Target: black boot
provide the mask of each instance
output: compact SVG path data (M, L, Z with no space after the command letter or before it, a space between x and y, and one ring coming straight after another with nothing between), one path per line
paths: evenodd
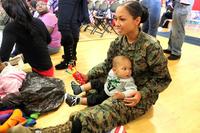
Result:
M168 58L168 60L177 60L181 58L181 55L177 55L171 54Z
M63 61L59 64L58 64L55 66L56 70L60 70L65 69L68 67L68 63L65 62L67 61Z
M70 64L72 67L76 66L76 61L75 60L71 60L68 62L64 60L65 61L62 61L59 65L58 63L55 67L57 71L58 70L67 69Z

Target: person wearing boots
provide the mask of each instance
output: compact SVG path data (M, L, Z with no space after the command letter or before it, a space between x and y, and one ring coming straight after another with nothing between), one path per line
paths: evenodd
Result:
M61 45L63 46L64 50L64 55L62 56L63 60L58 64L54 67L58 70L65 69L68 67L68 64L72 64L74 67L76 64L77 57L76 55L77 53L76 52L77 44L79 40L79 35L81 23L85 21L89 22L89 16L87 8L87 1L77 0L60 0L58 4L58 25L59 31L60 31L62 36L61 41Z

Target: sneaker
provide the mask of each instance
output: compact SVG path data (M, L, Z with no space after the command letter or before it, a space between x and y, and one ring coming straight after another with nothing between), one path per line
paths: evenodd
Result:
M163 50L163 52L167 54L171 54L171 51L167 49Z
M181 55L177 55L171 54L168 58L168 60L177 60L181 58Z
M71 87L73 91L74 95L77 95L81 93L82 91L80 85L79 86L76 82L72 81L71 83Z
M79 104L80 100L80 97L71 95L67 93L65 95L65 102L70 106L74 106L78 104Z

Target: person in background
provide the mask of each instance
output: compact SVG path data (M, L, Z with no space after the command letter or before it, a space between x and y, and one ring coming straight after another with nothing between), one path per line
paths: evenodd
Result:
M46 25L47 29L51 36L51 41L48 46L49 53L50 55L58 53L61 47L61 35L59 31L58 32L58 27L57 22L58 24L58 20L56 16L56 15L50 12L49 11L47 7L47 3L42 0L38 0L36 5L36 9L39 14L38 18L43 21L44 24Z
M86 97L82 97L70 95L71 94L66 93L65 99L66 103L70 106L73 106L79 104L85 105L92 106L99 104L101 104L103 101L111 96L115 99L119 99L123 100L126 97L131 97L130 94L137 90L137 87L132 76L132 63L127 56L117 56L113 58L112 65L112 69L109 71L107 79L104 85L100 80L96 79L90 81L85 84L81 85L81 86L72 81L71 86L75 95L77 95L84 91L87 92L92 89L94 89L99 92L98 93L92 94Z
M3 36L0 51L0 57L3 62L9 60L10 54L15 44L16 44L19 50L23 55L24 58L27 62L32 67L32 71L44 76L50 76L50 77L54 75L54 70L50 56L48 52L48 50L47 45L51 42L51 38L49 33L46 27L42 21L36 18L33 18L32 14L30 13L29 8L25 0L2 0L2 6L6 12L13 20L12 22L8 23L5 27L3 31Z
M147 21L143 23L142 28L142 29L144 32L149 34L155 37L156 37L159 24L160 20L161 6L161 0L142 0L141 2L143 6L144 6L148 9L149 15L148 19Z
M31 12L31 14L34 16L32 17L36 17L36 19L39 15L39 14L36 9L37 0L30 0L28 3L30 8L29 8Z
M32 15L32 16L37 18L39 15L37 11L36 10L36 5L37 1L35 0L28 0L26 1L30 11ZM16 57L18 55L22 53L20 52L17 45L15 45L14 48L14 50L12 51L10 56L12 57Z
M72 64L74 66L76 65L77 55L77 51L76 53L77 46L79 39L80 27L82 22L89 22L89 17L87 5L87 1L85 0L59 0L58 7L58 27L62 37L61 40L61 45L63 46L64 50L64 55L62 56L63 60L58 64L54 67L58 70L65 69L68 67L68 64Z
M175 5L172 20L172 27L170 33L170 35L168 43L168 48L162 51L167 54L171 54L168 57L169 60L177 60L181 58L181 49L184 41L185 35L185 26L187 17L190 12L192 8L192 6L194 2L194 0L175 0Z

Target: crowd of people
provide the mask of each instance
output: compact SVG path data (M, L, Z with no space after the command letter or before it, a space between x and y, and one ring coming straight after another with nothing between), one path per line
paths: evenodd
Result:
M78 104L93 106L93 108L86 108L80 111L71 114L68 122L62 125L42 129L26 128L18 125L15 130L26 130L27 133L32 131L39 130L43 132L49 132L54 131L61 132L68 131L73 133L102 132L107 132L119 125L123 125L145 114L156 102L160 93L167 88L171 81L171 79L167 65L167 59L164 53L169 54L168 59L173 61L181 58L181 49L185 35L185 25L187 16L190 10L194 0L173 0L170 6L172 9L172 25L167 49L163 50L159 42L156 37L160 21L161 5L161 0L141 0L140 2L136 1L129 1L121 3L116 9L115 18L115 29L119 36L115 40L111 42L110 46L107 52L107 56L103 62L95 66L86 74L80 73L87 84L79 85L72 81L71 86L75 95L86 92L86 97L82 97L76 96L66 93L64 97L67 104L71 106ZM89 18L87 6L87 1L77 0L54 0L50 1L38 0L1 0L2 7L10 18L12 20L6 24L3 30L3 36L0 51L0 63L9 61L14 46L17 53L22 53L25 61L30 64L32 71L44 76L53 77L55 70L50 56L60 51L61 46L63 46L64 54L61 58L61 62L55 66L56 70L66 69L69 65L76 66L77 54L76 50L79 39L80 27L82 22L89 23ZM90 93L91 88L96 92Z

